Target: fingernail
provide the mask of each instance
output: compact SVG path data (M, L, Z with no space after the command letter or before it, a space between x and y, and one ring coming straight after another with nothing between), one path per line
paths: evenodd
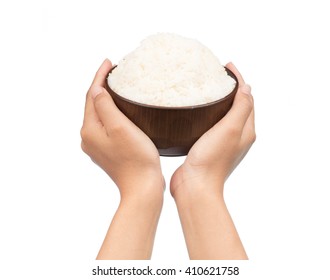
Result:
M251 95L251 86L247 84L244 84L241 88L241 92L248 95Z
M231 64L231 67L232 65L235 69L236 68L235 64L231 61L227 64Z
M237 68L233 62L229 62L228 65L230 65L230 66L233 70L238 72Z
M103 89L102 87L98 86L93 86L90 90L91 95L94 100L96 97L97 96L101 93L102 93Z

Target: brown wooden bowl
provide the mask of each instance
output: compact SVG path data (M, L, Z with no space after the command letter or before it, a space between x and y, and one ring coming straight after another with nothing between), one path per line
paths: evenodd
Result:
M208 130L224 117L231 107L238 88L238 81L236 77L230 70L226 68L227 73L236 81L236 85L231 93L225 97L216 101L205 104L193 106L175 107L169 107L149 105L140 103L124 98L113 91L108 85L106 80L106 88L112 97L115 103L120 110L151 139L157 148L161 156L182 156L187 154L194 143Z

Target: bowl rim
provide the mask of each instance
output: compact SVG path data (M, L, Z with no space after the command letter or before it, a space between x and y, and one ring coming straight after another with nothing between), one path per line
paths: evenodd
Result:
M185 106L179 106L175 107L171 106L160 106L148 104L146 104L131 100L122 96L118 94L113 90L111 88L108 83L108 78L111 73L117 66L118 65L114 65L110 70L108 74L107 73L106 81L105 85L107 90L110 90L109 94L112 95L112 94L117 98L122 100L133 105L134 105L147 108L163 110L189 110L193 109L202 108L214 105L232 97L234 95L235 95L238 89L239 84L238 79L234 73L231 70L224 66L225 69L228 75L234 79L236 83L235 86L231 92L224 97L220 99L210 102L202 104Z

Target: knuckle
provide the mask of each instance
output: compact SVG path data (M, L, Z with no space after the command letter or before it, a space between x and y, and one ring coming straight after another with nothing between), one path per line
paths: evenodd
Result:
M84 141L81 141L81 148L84 153L89 154L89 150L86 145Z
M242 99L241 102L242 106L244 106L247 110L251 111L253 108L254 100L253 102L253 97L249 95L244 95L246 94L242 95Z
M257 137L255 132L253 132L250 136L249 140L252 145L255 141L256 141Z
M80 132L81 138L83 143L87 144L93 141L93 133L91 128L85 125L81 128Z
M231 125L227 127L227 135L232 139L234 139L241 136L242 131L237 127L239 126Z
M97 108L98 107L103 103L104 103L104 98L106 97L102 94L98 94L94 99L94 104Z
M118 121L114 121L108 129L111 134L112 135L125 136L127 134L127 130L125 124L122 123Z
M82 140L85 140L88 136L89 133L86 127L87 126L82 126L82 128L80 130L80 135Z
M256 140L256 135L255 131L251 131L247 136L246 138L246 142L250 145L252 145Z

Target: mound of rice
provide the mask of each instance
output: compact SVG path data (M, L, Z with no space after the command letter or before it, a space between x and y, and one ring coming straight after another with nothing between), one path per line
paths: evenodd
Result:
M109 87L118 94L130 100L145 104L170 107L189 106L199 105L215 101L224 97L232 91L235 85L235 80L228 76L224 68L220 63L216 56L207 48L198 41L173 34L163 33L150 36L141 42L140 46L121 60L109 76L108 81Z

